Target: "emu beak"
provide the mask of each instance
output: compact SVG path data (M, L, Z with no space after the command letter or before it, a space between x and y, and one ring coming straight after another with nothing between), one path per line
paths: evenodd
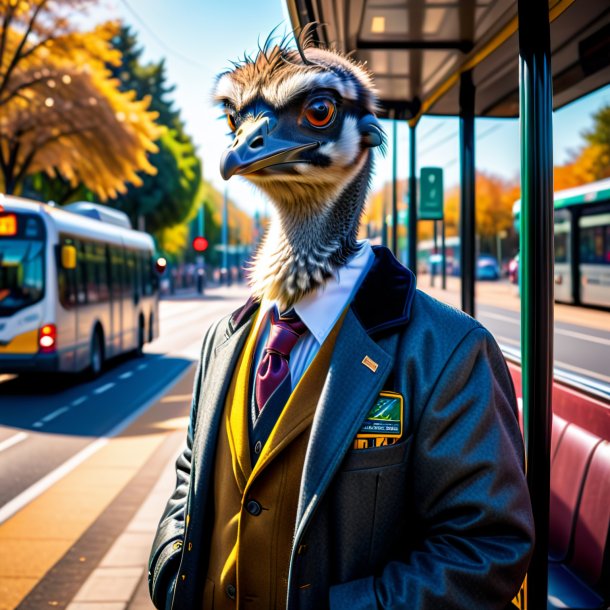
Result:
M231 147L223 153L220 163L220 172L225 181L235 174L242 175L252 173L267 167L302 161L300 154L305 151L319 147L320 142L313 142L296 145L293 141L285 140L273 135L269 132L269 117L263 117L255 121L249 122L239 128Z

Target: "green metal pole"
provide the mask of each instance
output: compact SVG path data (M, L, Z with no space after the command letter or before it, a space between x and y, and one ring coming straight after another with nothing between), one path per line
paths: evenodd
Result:
M393 254L398 258L398 248L397 244L398 224L397 197L397 120L394 118L392 125L392 239L391 241Z
M536 532L536 542L528 574L527 607L532 609L547 608L551 420L552 416L553 314L554 295L553 268L554 258L553 239L552 84L550 52L549 6L547 0L518 0L519 22L521 166L520 258L522 275L521 320L522 381L527 478L531 496Z
M416 164L416 125L409 125L409 186L408 209L408 266L413 273L417 276L417 187Z
M443 218L441 222L442 231L441 234L441 242L442 264L442 289L445 290L446 288L446 234L445 219L443 214Z
M459 98L460 104L460 160L461 182L460 223L460 263L461 285L461 306L463 311L474 317L475 313L475 253L476 245L475 222L475 136L474 115L475 91L471 72L467 71L461 74Z

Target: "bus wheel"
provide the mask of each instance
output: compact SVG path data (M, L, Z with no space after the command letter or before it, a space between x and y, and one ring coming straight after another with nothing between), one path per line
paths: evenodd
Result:
M102 337L100 332L97 328L93 334L91 342L89 374L91 378L96 378L101 374L104 362L104 350L102 342Z

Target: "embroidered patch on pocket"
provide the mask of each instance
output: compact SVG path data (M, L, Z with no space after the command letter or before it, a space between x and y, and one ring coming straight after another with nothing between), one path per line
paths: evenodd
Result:
M374 405L370 410L355 439L353 445L353 449L364 449L394 444L400 439L403 433L404 399L399 393L385 391L380 393Z

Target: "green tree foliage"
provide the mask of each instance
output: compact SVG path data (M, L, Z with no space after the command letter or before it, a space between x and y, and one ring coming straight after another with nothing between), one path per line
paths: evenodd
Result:
M610 176L610 105L606 105L599 109L593 116L593 126L590 131L585 132L583 135L590 148L595 152L595 159L592 160L592 171L596 179L601 179Z
M122 58L120 65L110 67L115 78L120 82L119 89L123 91L135 91L135 99L150 99L150 109L158 113L158 123L168 128L156 143L159 150L148 158L157 171L155 175L141 175L142 185L137 188L130 188L125 192L110 203L126 212L137 227L139 217L144 217L146 230L155 233L161 243L167 229L187 221L200 201L198 197L201 181L201 163L196 153L195 147L169 97L173 90L167 83L164 60L157 63L141 64L141 53L135 36L128 27L123 26L113 41L115 48L121 52ZM172 240L174 249L176 234L174 230Z
M147 97L136 101L132 92L119 90L115 79L110 78L109 68L119 61L119 54L110 42L118 31L118 23L103 23L88 31L84 31L75 15L95 4L95 0L0 0L0 189L8 193L20 193L28 176L44 173L52 180L58 178L74 188L81 183L103 200L125 192L127 183L139 184L141 174L156 172L147 159L148 154L157 150L153 143L163 132L155 122L157 114L150 111Z

